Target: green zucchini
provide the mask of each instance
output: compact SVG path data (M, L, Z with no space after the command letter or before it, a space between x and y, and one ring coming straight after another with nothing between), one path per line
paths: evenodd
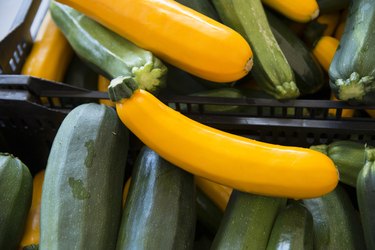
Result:
M121 218L122 190L129 140L129 132L121 122L113 109L104 105L91 103L80 105L72 110L64 119L54 139L48 159L42 193L41 210L41 232L39 249L43 250L60 249L115 249L117 235Z
M289 99L298 97L301 93L296 85L293 71L275 38L270 27L262 4L260 0L214 0L212 1L224 24L232 28L241 34L249 43L253 51L254 57L254 65L251 72L259 86L268 93L278 99Z
M356 103L371 104L375 103L375 50L375 5L373 0L357 0L351 1L344 31L338 48L330 65L329 72L330 86L336 97L341 100L347 101L351 101Z
M360 222L359 216L347 194L344 188L339 184L335 190L323 196L317 198L301 200L305 207L309 210L313 217L314 237L314 249L320 250L335 249L341 249L352 250L364 249L363 231Z
M330 13L342 10L348 7L350 2L350 0L317 0L317 3L319 7L319 13L323 14Z
M197 187L196 194L196 202L197 220L201 226L205 229L210 236L214 236L216 234L218 229L220 225L221 220L223 216L223 213L219 207L202 191L198 188Z
M153 92L157 92L160 88L164 87L167 68L163 63L150 52L142 49L79 12L70 7L51 0L50 8L51 14L54 21L61 30L76 53L99 73L109 79L113 79L120 76L126 77L129 81L134 82L141 88Z
M336 141L328 145L327 150L327 155L330 157L337 167L340 175L340 181L353 187L356 187L357 179L358 176L365 163L365 144L353 141Z
M65 83L78 87L91 90L97 90L97 84L98 74L90 67L84 62L76 55L74 55L69 65L63 81Z
M168 250L189 249L193 248L196 218L195 193L195 187L193 175L173 165L162 158L152 150L144 146L138 156L133 168L132 178L121 222L117 243L117 249L159 249Z
M27 166L23 164L21 160L7 153L0 153L0 249L5 250L10 250L17 249L22 238L25 227L26 219L31 205L32 195L32 176Z
M267 18L273 34L275 37L279 45L289 64L293 70L297 86L301 94L302 95L317 93L325 83L325 79L323 71L317 60L314 57L311 52L298 36L274 14L270 11L266 11Z
M213 241L211 249L266 249L267 243L276 217L280 209L285 206L287 199L262 196L241 192L237 190L233 190L218 231Z
M363 168L359 174L357 182L357 188L356 190L359 210L361 218L364 234L367 249L375 249L375 192L375 149L370 149L366 148L366 162Z
M307 250L313 250L313 221L311 213L299 202L293 201L284 208L280 212L277 216L267 245L267 250L272 250L276 249L281 250L283 249L298 250L302 249Z

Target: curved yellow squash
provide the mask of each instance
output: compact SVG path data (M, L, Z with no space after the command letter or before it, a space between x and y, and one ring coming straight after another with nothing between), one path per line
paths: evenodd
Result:
M232 188L216 183L201 177L197 176L195 176L195 180L196 186L212 200L222 211L225 211L225 209L228 203L231 194L233 190Z
M53 81L62 81L67 68L73 54L73 50L64 36L57 26L56 26L51 17L50 12L47 13L39 30L36 38L33 44L31 51L26 60L22 68L21 74L47 79Z
M195 121L168 107L147 91L136 89L129 98L122 98L116 105L117 113L124 124L146 145L152 149L165 159L187 171L193 174L242 191L265 195L298 198L318 197L333 190L338 181L338 173L332 161L326 155L309 149L276 145L260 142L212 128ZM117 88L111 88L111 82L110 90L112 100L119 100L121 90L113 95Z
M218 82L228 82L237 80L246 75L252 66L252 52L250 46L240 34L228 27L173 0L58 0L72 7L92 18L142 48L150 51L163 60L192 74L205 79Z
M98 91L105 92L107 92L108 91L108 87L110 82L107 78L101 75L99 75L98 78L98 86L97 84ZM101 99L100 98L99 103L102 104L113 107L116 105L110 100L105 99Z
M261 0L264 4L285 16L294 21L299 22L305 23L311 21L319 16L319 7L316 0Z
M20 244L21 249L28 246L34 245L38 245L40 240L40 212L41 206L42 186L43 186L45 170L42 170L36 174L33 179L33 187L32 202L27 219L24 234Z

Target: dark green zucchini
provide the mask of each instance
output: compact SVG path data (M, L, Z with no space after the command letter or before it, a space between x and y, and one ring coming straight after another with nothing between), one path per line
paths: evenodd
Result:
M370 149L366 148L366 162L363 168L359 174L357 182L357 188L356 190L359 209L360 214L363 228L365 241L366 243L367 249L375 249L375 186L375 149Z
M173 165L162 158L149 148L143 147L135 163L132 174L132 178L122 218L121 225L117 242L117 249L159 249L168 250L189 249L193 248L196 218L195 193L195 187L193 175Z
M306 199L302 200L305 207L309 210L313 217L314 235L314 249L320 250L333 249L341 249L352 250L365 249L364 243L363 232L360 222L359 216L346 192L344 188L339 184L334 191L321 197L310 199Z
M197 215L197 219L199 223L207 232L210 236L214 236L217 232L218 229L220 225L221 220L223 216L223 213L219 207L203 192L198 188L197 189L196 195L196 199L197 207L196 205Z
M66 116L58 130L49 155L44 179L41 205L40 250L92 249L115 249L117 235L121 218L122 192L129 140L129 132L119 119L114 109L104 105L90 103L81 105L75 108Z
M287 99L296 98L300 95L300 91L296 85L293 71L275 38L272 32L269 24L261 0L214 0L212 1L224 24L232 28L238 32L247 40L251 47L254 55L254 65L250 73L253 75L257 83L266 92L278 99Z
M25 227L26 221L31 204L32 198L32 188L33 190L32 181L33 183L32 176L27 166L19 159L10 154L4 153L0 153L0 250L11 250L18 249L19 244L21 241Z
M348 101L356 103L371 104L375 103L375 50L375 5L373 0L356 0L351 2L344 31L338 48L330 65L329 72L330 86L336 97L341 100Z
M100 74L109 79L113 79L120 76L126 76L129 81L135 81L140 88L153 92L157 92L164 85L167 68L163 63L150 52L142 49L79 12L70 7L51 0L50 8L51 14L54 21L61 30L76 53Z
M237 190L233 190L218 231L213 241L211 249L266 249L270 234L276 217L280 209L285 206L287 199L262 196L241 192Z
M280 250L284 249L293 250L313 250L313 221L311 213L299 202L293 201L280 211L280 213L278 214L274 224L272 230L267 246L267 250Z
M220 18L217 12L212 4L210 0L177 0L175 1L197 11L217 21L220 21Z
M316 93L325 83L325 79L323 71L317 60L314 57L311 52L300 38L275 15L270 11L266 11L267 18L273 34L275 37L279 45L289 64L293 70L297 86L301 94L302 95Z
M350 0L317 0L317 1L319 8L320 13L323 14L339 11L348 7L350 2Z
M78 87L91 90L97 90L97 84L98 74L90 67L85 63L76 55L74 55L69 65L63 81L65 83Z

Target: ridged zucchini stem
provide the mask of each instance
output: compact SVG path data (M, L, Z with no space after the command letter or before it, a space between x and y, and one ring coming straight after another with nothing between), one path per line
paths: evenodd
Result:
M159 59L155 58L156 59L152 62L146 63L146 64L140 67L133 67L132 70L132 74L134 75L134 79L136 83L137 83L139 88L155 93L158 89L160 89L162 85L165 85L165 77L167 72L167 68Z
M366 160L367 162L371 161L371 162L375 161L375 148L367 148L367 146L365 150Z
M365 76L361 77L357 72L353 72L348 79L345 80L341 79L336 80L335 84L338 88L338 93L337 91L338 97L337 95L338 99L346 101L349 100L353 99L355 100L362 101L364 97L367 93L373 91L375 88L374 76Z
M279 85L275 86L276 92L274 95L277 99L284 99L295 98L299 96L300 94L300 92L295 82L293 81L289 81L291 82L286 82L282 83Z
M110 98L113 102L117 102L125 98L130 98L132 95L134 91L138 89L137 83L133 77L127 76L119 76L119 77L112 79L108 88L108 94Z

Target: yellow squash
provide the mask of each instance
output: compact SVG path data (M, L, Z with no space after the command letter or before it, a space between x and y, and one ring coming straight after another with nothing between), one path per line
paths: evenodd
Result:
M22 249L26 247L39 244L40 236L40 216L41 200L42 188L44 177L45 170L42 170L35 175L33 179L33 187L32 202L27 219L24 234L20 244L20 248Z
M122 202L122 207L126 206L125 205L126 199L128 194L131 181L131 177L129 177L125 184L123 191Z
M314 47L313 49L313 53L316 58L325 71L328 72L329 67L336 51L339 45L339 40L331 36L322 36L318 41Z
M99 75L98 78L98 90L102 92L106 92L108 91L108 87L110 82L108 79L101 75ZM101 99L99 100L100 104L103 104L109 106L115 106L115 104L110 100L105 99Z
M187 117L167 106L150 93L130 85L125 85L126 80L120 77L112 80L109 89L110 96L113 101L117 101L116 106L117 113L124 124L146 145L168 161L195 175L200 176L223 185L247 192L265 195L298 198L318 197L333 190L338 181L338 173L332 161L324 154L308 149L296 147L280 146L261 142L225 132L202 124Z
M252 66L252 52L249 45L241 35L232 29L173 0L94 0L58 0L72 7L92 18L142 48L150 51L163 60L190 73L205 79L218 82L229 82L237 80L246 75Z
M316 0L262 0L263 3L270 8L271 8L292 20L298 22L305 23L310 21L318 17L319 13L319 7Z
M53 81L62 81L65 73L73 54L73 51L68 42L53 21L49 12L48 11L39 30L36 38L34 42L30 53L26 59L25 63L22 68L21 74L42 78Z
M341 14L339 23L335 31L334 36L336 38L339 40L341 40L342 35L344 31L347 17L348 13L348 9L345 9Z
M201 177L197 176L195 176L195 182L198 188L202 191L223 211L224 211L228 203L231 194L233 190L232 188L216 183Z

